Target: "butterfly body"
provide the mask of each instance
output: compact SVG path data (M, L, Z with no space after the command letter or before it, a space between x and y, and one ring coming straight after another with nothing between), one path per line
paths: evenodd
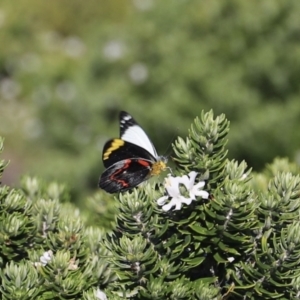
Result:
M144 131L132 117L132 116L123 111L120 114L120 138L111 139L104 145L103 152L103 163L106 168L100 178L99 187L110 193L123 192L132 188L138 185L153 175L157 175L167 168L166 163L166 158L159 156L150 140Z

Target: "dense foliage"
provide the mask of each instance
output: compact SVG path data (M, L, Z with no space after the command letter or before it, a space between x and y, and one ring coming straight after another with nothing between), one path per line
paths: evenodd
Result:
M173 145L175 164L172 176L166 177L164 184L158 179L115 197L118 202L116 211L108 208L102 212L98 209L105 197L111 197L100 191L90 199L91 215L85 215L69 203L69 196L62 185L53 183L48 185L35 178L24 178L21 189L11 188L5 185L0 185L0 289L3 299L78 299L95 300L142 299L169 299L202 300L241 299L260 300L271 299L292 300L300 299L299 279L300 271L300 229L299 225L300 199L300 183L299 168L286 159L276 160L261 173L253 174L244 161L240 162L227 159L227 138L229 131L229 123L224 114L215 117L211 111L196 118L185 138L178 137ZM96 215L100 218L105 215L106 231L95 225L87 227L88 219ZM163 198L167 201L182 202L177 210L163 206L159 200ZM0 177L7 164L2 160L0 164ZM170 186L175 184L176 193L170 193ZM0 138L0 152L4 142Z

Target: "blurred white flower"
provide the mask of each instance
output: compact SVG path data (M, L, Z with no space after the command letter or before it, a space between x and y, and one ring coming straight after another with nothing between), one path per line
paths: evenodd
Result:
M0 10L0 28L4 25L6 16L3 10Z
M152 8L154 4L153 0L133 0L133 3L136 8L141 11L146 11Z
M230 263L234 261L236 259L233 257L228 257L227 259Z
M132 82L137 85L144 83L148 78L148 69L146 65L141 63L136 63L132 65L129 70L129 76Z
M71 81L64 81L57 84L55 91L58 98L65 102L69 102L73 100L75 98L76 94L76 88L75 84Z
M21 91L21 87L20 86L17 82L13 80L8 78L5 78L0 81L0 92L2 97L7 100L13 100L19 95Z
M74 259L76 258L72 258L71 260L70 258L68 269L71 270L77 270L78 268L78 262Z
M115 61L118 60L124 56L125 51L125 47L123 43L121 41L117 40L111 40L104 45L103 52L104 57L111 61Z
M34 103L42 107L45 106L47 106L51 101L52 98L53 100L52 89L48 88L50 87L46 85L40 85L35 88L32 93L32 99Z
M60 49L62 39L58 32L54 31L49 31L45 32L40 35L40 39L42 44L48 52L49 51L56 51Z
M193 200L196 200L196 195L197 197L201 196L203 199L207 199L209 196L208 192L201 189L205 186L205 181L201 181L195 184L195 179L198 173L193 171L188 174L190 176L185 175L180 177L174 177L169 174L165 181L165 187L167 191L168 195L160 197L157 201L157 205L162 206L163 211L169 211L174 205L176 210L180 210L183 203L184 204L190 205ZM179 187L180 183L184 185L189 196L187 197L182 195ZM171 199L169 202L167 201L170 197Z
M50 249L49 251L44 252L42 256L40 257L40 261L43 266L46 266L49 261L51 261L52 257L53 257L53 253Z
M84 53L86 49L86 47L85 45L79 37L74 36L70 36L63 41L63 48L65 52L68 56L76 58L82 56Z
M31 139L35 139L39 137L43 132L43 126L42 122L38 119L34 118L29 118L31 119L26 120L23 127L23 131L26 138Z
M28 72L33 72L39 70L41 65L41 61L39 56L37 54L33 53L27 53L23 55L20 60L20 66L23 71Z
M98 288L95 294L95 297L99 299L100 300L107 300L106 294L102 291L99 289Z
M247 179L248 175L247 173L244 173L241 178L241 180L243 180Z

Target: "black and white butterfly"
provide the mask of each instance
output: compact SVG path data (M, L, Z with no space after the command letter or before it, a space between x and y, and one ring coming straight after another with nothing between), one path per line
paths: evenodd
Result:
M100 177L99 187L109 193L123 192L135 187L153 175L157 175L167 168L166 164L167 160L164 156L158 156L156 149L144 131L133 118L132 116L122 110L120 113L120 138L111 139L104 145L103 152L103 163L106 169Z

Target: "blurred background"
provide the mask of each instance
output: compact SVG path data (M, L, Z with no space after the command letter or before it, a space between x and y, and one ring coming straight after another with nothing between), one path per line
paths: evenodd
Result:
M18 186L22 174L37 175L48 181L54 180L68 185L74 195L87 195L97 190L98 179L103 169L101 155L104 141L119 135L118 114L120 110L128 111L142 125L157 147L159 153L164 154L177 135L186 136L188 128L196 116L200 115L201 110L213 110L216 115L224 113L231 122L228 147L229 157L246 161L248 165L258 171L277 156L286 156L295 161L300 161L300 4L300 0L257 0L249 1L229 0L207 1L109 0L56 0L52 1L30 0L18 0L17 5L15 1L0 1L0 135L5 138L5 150L2 158L11 161L4 174L3 183Z

